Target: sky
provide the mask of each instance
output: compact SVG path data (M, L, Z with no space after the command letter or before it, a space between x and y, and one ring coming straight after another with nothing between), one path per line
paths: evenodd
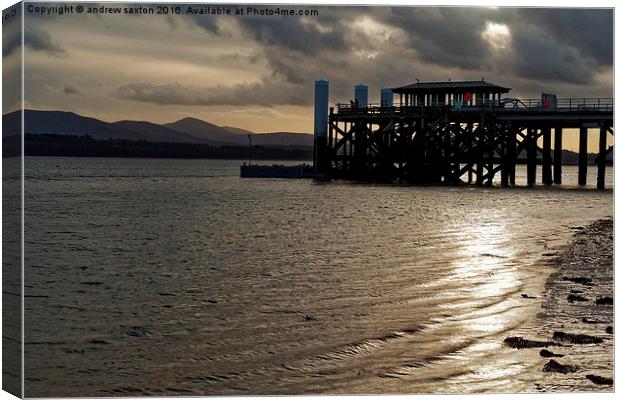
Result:
M363 82L369 86L369 101L378 102L380 88L402 86L416 81L475 80L481 79L512 88L509 97L539 98L541 92L555 93L559 97L613 97L613 15L610 9L416 7L314 7L292 6L296 10L317 10L319 15L302 16L254 15L187 15L185 5L181 5L181 15L94 15L90 14L40 15L26 12L25 55L26 106L34 109L65 110L110 121L129 119L166 123L190 116L220 125L233 126L258 132L279 131L312 132L314 80L323 78L330 80L330 103L347 102L353 97L353 85ZM5 69L17 68L17 41L5 37ZM17 107L3 99L4 112ZM126 7L117 3L106 6Z

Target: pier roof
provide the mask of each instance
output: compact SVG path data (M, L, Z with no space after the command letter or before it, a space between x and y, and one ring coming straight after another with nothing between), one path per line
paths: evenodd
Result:
M509 92L511 88L504 87L484 80L477 81L460 81L426 82L419 82L401 87L393 88L393 93L418 93L441 92L450 93L472 91L483 91L501 93L505 93Z

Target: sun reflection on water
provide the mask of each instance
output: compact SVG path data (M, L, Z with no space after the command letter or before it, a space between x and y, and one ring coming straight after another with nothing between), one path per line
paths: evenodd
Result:
M469 364L463 374L452 379L454 383L460 382L464 391L468 391L467 387L473 390L480 381L496 380L498 384L508 377L518 374L525 366L513 357L501 344L506 333L521 324L532 313L524 312L524 307L532 307L523 303L520 293L525 279L524 272L519 269L518 244L513 241L513 234L503 221L501 216L495 215L485 221L460 225L455 239L458 247L452 262L451 279L460 284L454 285L455 295L458 300L443 305L444 309L449 310L450 317L443 321L441 330L451 330L455 339L472 343L446 357L455 365L475 358L478 363Z
M452 265L454 279L471 281L469 285L464 285L476 299L500 296L504 295L520 283L515 261L516 253L512 240L512 234L502 222L500 217L491 222L463 225L459 237L459 249Z

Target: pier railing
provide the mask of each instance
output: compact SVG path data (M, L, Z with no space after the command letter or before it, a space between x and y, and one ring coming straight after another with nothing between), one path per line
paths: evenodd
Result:
M335 108L339 114L375 114L408 113L431 109L448 109L456 111L472 111L515 112L598 112L613 113L614 98L588 98L530 99L505 98L500 100L476 101L465 101L461 103L432 103L423 105L397 104L389 106L383 104L373 103L363 106L359 106L353 103L338 103Z

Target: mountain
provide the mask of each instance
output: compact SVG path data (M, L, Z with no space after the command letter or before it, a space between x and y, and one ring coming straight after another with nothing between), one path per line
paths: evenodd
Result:
M224 142L239 144L247 144L248 142L247 136L236 134L228 130L207 122L197 119L188 117L172 123L163 124L164 127L196 137L205 140Z
M26 133L39 134L48 133L70 135L89 135L96 139L100 139L120 138L134 140L144 139L143 135L134 131L127 130L121 126L117 126L94 118L84 117L71 112L52 111L25 110L25 121ZM21 111L16 111L11 113L3 115L3 137L12 135L19 134L21 130Z
M256 133L245 129L227 126L222 126L222 128L237 134L246 135L246 136L249 134L254 134Z
M26 134L88 135L97 140L117 139L136 140L143 140L152 142L195 143L207 144L215 146L232 145L248 146L248 134L252 134L252 144L260 146L309 147L313 146L313 136L301 133L280 132L259 134L243 129L231 127L222 127L194 118L185 118L175 122L161 125L145 121L133 121L125 120L111 123L65 111L53 111L25 110L25 118ZM20 133L20 127L21 115L19 110L11 113L3 115L3 136L15 135Z
M129 131L134 132L145 140L153 142L191 143L206 143L216 145L220 144L213 141L205 140L201 138L167 128L166 127L145 121L132 121L127 120L123 121L115 122L110 125Z
M284 132L262 133L257 133L244 129L234 127L224 126L221 128L223 128L237 134L245 136L245 141L247 144L247 134L252 134L252 143L258 145L281 146L313 146L314 142L314 136L309 134L302 133Z
M313 146L313 136L305 133L278 132L270 133L257 133L244 129L227 126L220 127L198 119L190 118L186 118L175 122L163 125L169 128L195 136L207 139L245 145L249 143L247 135L251 133L253 145L272 146Z

